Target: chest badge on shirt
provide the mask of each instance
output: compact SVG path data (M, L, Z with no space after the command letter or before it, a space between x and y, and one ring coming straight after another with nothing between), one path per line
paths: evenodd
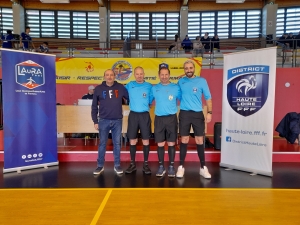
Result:
M173 95L169 95L169 99L170 101L173 100Z
M147 94L145 93L143 93L143 98L146 98L147 96Z
M199 90L195 87L193 89L194 94L195 93Z

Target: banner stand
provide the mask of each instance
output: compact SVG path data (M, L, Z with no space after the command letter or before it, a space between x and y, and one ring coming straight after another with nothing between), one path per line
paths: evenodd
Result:
M48 163L35 165L29 166L19 167L7 169L3 169L3 173L15 172L20 173L22 172L20 171L33 169L40 168L44 168L46 169L51 166L58 166L59 164L59 162L54 162L52 163Z
M237 170L273 177L272 164L273 138L275 94L276 72L276 47L272 47L233 53L224 55L223 84L222 111L221 160L219 166Z
M1 49L2 58L2 76L3 116L4 126L3 130L4 134L4 164L3 173L13 172L15 171L19 173L24 170L39 168L48 168L48 166L53 166L58 165L57 142L56 93L56 88L55 55L5 49Z
M269 172L256 170L252 168L246 168L232 165L223 163L219 163L220 167L228 168L230 169L246 172L248 172L261 175L272 177L273 176L273 172Z

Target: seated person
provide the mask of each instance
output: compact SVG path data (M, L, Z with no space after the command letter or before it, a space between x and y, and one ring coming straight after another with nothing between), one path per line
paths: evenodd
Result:
M48 53L49 52L48 43L49 42L44 42L42 43L44 44L40 45L39 52L44 53Z
M220 39L219 39L217 34L215 34L215 36L210 40L212 41L211 46L211 52L213 52L213 49L217 49L219 53L220 51L220 44L219 43Z
M189 38L188 35L186 35L184 40L183 40L181 44L183 48L185 51L186 52L190 52L191 48L192 50L193 44Z
M294 46L294 38L293 33L289 33L288 37L287 38L288 44L289 42L289 46L292 50Z
M12 34L12 31L11 30L7 30L7 33L4 35L3 35L1 39L2 39L2 48L6 48L10 49L14 48L11 46L13 46L12 44L12 40L14 40L14 38Z
M95 87L92 85L88 87L88 93L82 96L82 99L93 99L93 96Z
M173 42L169 48L169 52L176 50L180 50L181 46L181 41L178 35L176 33L175 38L175 42Z
M205 52L209 52L210 50L210 41L209 34L207 31L203 37L201 37L200 41L201 41L204 47L205 51Z
M284 33L279 39L277 43L277 45L280 45L283 49L287 49L289 48L289 44L288 35L287 33Z
M197 56L200 52L202 55L203 51L203 46L200 40L200 37L198 36L197 35L196 40L193 41L193 46L194 54Z

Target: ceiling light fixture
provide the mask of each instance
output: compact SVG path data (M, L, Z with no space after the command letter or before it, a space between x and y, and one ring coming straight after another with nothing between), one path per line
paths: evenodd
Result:
M127 1L131 4L155 4L156 2L156 0L129 0Z
M246 1L244 0L216 0L216 3L243 3Z
M56 4L66 3L70 3L70 1L68 0L39 0L43 3Z

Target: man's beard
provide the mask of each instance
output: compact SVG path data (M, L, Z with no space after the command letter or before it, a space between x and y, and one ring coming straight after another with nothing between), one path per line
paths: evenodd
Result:
M192 72L188 72L190 73L186 73L186 75L189 79L190 78L194 76L194 73Z

